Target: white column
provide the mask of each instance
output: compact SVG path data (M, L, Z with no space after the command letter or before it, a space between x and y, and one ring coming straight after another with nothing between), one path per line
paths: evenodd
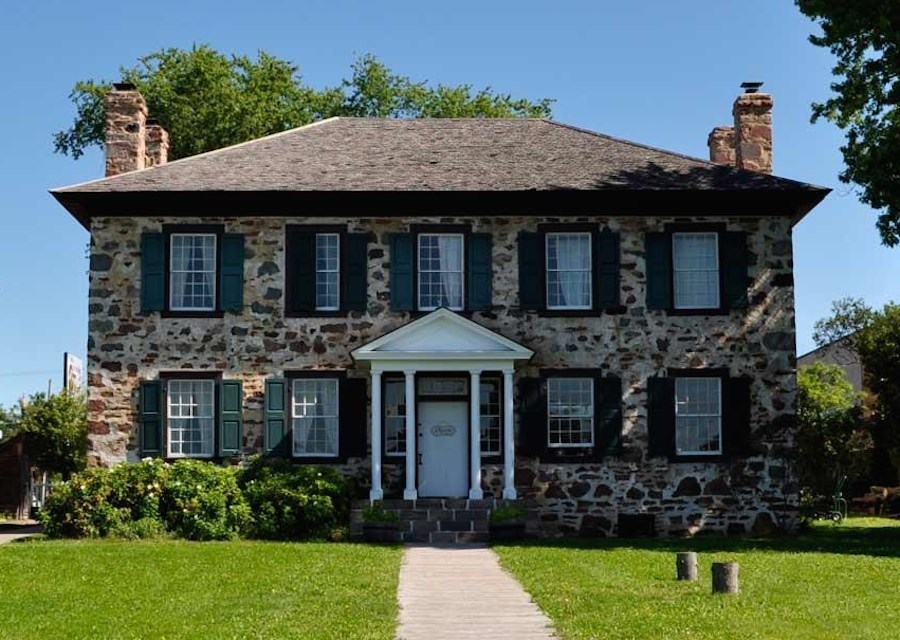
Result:
M469 499L478 500L483 499L483 492L481 486L481 460L480 437L480 371L475 370L470 372L470 482Z
M503 391L504 397L503 408L503 439L504 461L504 479L503 498L513 500L517 498L514 475L515 471L514 424L513 381L513 370L504 370L503 375Z
M372 371L371 376L371 448L371 480L370 501L383 500L382 473L382 444L381 440L382 428L382 371Z
M415 388L415 370L405 370L406 436L406 486L402 497L406 500L413 500L417 499L416 478L416 453L417 431L416 401Z

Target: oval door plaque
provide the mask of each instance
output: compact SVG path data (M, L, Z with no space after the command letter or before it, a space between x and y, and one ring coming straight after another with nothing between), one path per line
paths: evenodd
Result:
M442 423L433 426L430 430L434 437L452 437L456 432L456 427L447 423Z

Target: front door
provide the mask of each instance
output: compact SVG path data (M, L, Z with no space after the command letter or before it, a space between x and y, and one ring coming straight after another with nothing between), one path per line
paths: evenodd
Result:
M463 497L468 495L467 468L467 420L468 406L466 402L445 401L441 402L421 402L418 407L418 447L421 454L418 467L418 496L423 497Z

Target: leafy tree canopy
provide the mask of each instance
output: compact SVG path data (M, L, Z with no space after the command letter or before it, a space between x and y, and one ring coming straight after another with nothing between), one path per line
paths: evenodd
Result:
M832 302L831 316L819 320L815 323L813 337L817 345L821 346L841 340L847 340L852 343L854 335L865 327L873 318L874 312L862 299L849 297Z
M63 392L58 394L48 395L42 393L34 394L23 407L18 429L18 433L26 433L34 461L40 469L53 473L60 473L66 478L74 472L84 469L86 465L87 437L87 406L83 395Z
M0 405L0 441L7 440L16 434L20 418L20 414L16 406L5 408Z
M811 43L830 50L837 59L832 71L837 79L831 86L834 95L824 102L813 104L813 122L822 117L846 131L846 144L841 148L846 165L839 179L859 186L861 201L883 211L878 218L877 226L884 244L895 247L900 241L900 8L895 0L795 0L800 11L821 26L821 35L810 35Z
M552 100L544 99L533 101L495 92L489 87L478 90L467 84L452 86L415 81L394 72L370 54L361 57L352 64L350 76L334 87L318 90L305 84L296 65L260 50L256 59L245 56L223 54L204 44L188 49L166 48L139 59L137 66L120 68L121 80L135 84L147 100L149 112L171 135L170 159L182 158L278 132L332 116L393 117L550 117ZM70 95L77 111L72 127L54 134L55 151L78 159L88 147L104 145L104 117L103 96L111 90L111 81L77 81Z

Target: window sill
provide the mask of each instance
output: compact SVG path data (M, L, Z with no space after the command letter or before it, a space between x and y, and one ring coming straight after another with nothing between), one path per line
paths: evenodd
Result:
M348 310L337 310L333 311L317 310L311 310L307 311L285 311L285 318L297 318L301 319L306 318L346 318L352 312Z
M226 312L222 311L176 311L164 310L160 312L162 318L223 318Z
M730 309L723 308L688 309L675 309L673 308L666 311L667 314L671 316L725 316L730 315Z
M540 317L573 317L577 318L596 317L600 317L604 315L620 315L625 313L627 309L623 304L619 306L606 309L565 310L564 309L552 310L548 309L536 310L523 310L527 312L535 313Z

